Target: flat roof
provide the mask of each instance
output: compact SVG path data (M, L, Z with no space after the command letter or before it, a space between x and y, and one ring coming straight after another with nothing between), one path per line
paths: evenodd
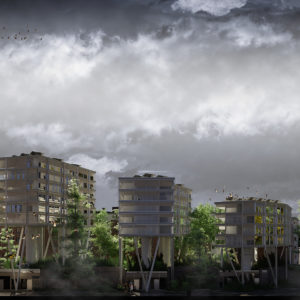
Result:
M171 180L169 179L175 180L175 177L164 177L166 176L160 177L161 176L157 177L147 177L141 176L137 177L133 176L134 177L118 177L120 181L121 180L137 180L135 179L140 180L154 180L152 179L159 180Z
M274 204L285 205L291 208L291 206L285 203L283 203L278 200L269 199L253 197L241 198L243 197L227 197L225 201L213 202L216 204L227 204L231 203L248 202L261 202L265 203Z
M36 156L43 157L43 158L55 160L61 163L62 163L74 166L91 172L94 173L96 173L96 171L83 167L80 165L74 163L70 163L66 162L62 159L49 157L50 156L45 156L42 152L32 151L28 154L24 153L21 153L18 157L17 155L13 155L8 157L0 157L0 159L6 159L20 157L25 157L32 156L30 157Z

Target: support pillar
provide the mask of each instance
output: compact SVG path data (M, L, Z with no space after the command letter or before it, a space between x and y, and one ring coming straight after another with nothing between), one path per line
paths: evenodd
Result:
M123 282L123 241L121 237L119 237L119 281L121 285Z
M279 286L278 285L278 249L279 248L275 247L275 287Z
M64 267L65 263L65 243L66 235L65 220L63 220L64 224L63 222L62 233L62 264Z
M146 292L150 291L149 290L150 282L151 282L152 274L153 270L157 255L157 253L160 241L160 237L158 237L158 238L155 250L154 256L152 262L151 268L147 282L146 288Z
M244 268L244 247L242 247L241 250L241 278L242 276L241 280L243 286L245 283Z
M170 255L171 262L171 280L174 280L174 237L171 237L171 242L170 240L171 246L170 244L171 248L170 246L171 256Z
M223 270L224 261L223 258L223 247L221 247L221 252L220 257L221 255L220 260L220 265Z
M285 280L288 280L288 267L287 263L288 259L288 247L285 247Z
M143 285L143 289L146 291L147 286L146 281L144 274L144 273L141 262L140 256L138 250L138 244L137 239L138 238L134 237L134 242L136 253L136 257L137 255L139 265L142 278Z

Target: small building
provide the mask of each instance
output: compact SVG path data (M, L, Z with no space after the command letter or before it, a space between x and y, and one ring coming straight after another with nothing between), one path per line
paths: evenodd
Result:
M265 256L270 263L269 254L275 253L275 271L272 273L275 285L277 285L277 271L278 253L281 258L284 252L286 261L292 245L291 240L292 233L291 208L288 204L281 203L277 200L264 199L252 197L246 198L236 198L231 196L226 198L226 201L215 203L216 207L216 216L218 219L219 233L217 237L215 246L225 250L231 249L235 251L237 259L241 265L242 277L242 282L244 282L244 274L250 270L253 264L260 256Z
M119 230L120 252L120 267L122 267L122 259L123 255L122 248L122 237L133 237L135 241L137 257L138 257L141 271L142 273L142 261L148 269L150 265L152 261L151 268L152 271L157 255L162 256L164 262L171 270L171 278L174 274L174 237L183 235L189 232L189 213L191 209L191 189L188 188L181 184L175 184L175 178L158 175L148 174L142 176L124 177L119 177ZM146 284L144 277L143 282L144 289L148 290L151 277L153 272L151 271ZM141 260L140 259L137 244L137 239L141 240Z
M296 217L292 217L292 224L291 239L292 239L291 243L292 245L290 253L290 260L291 264L299 264L299 237L297 232L299 227L299 219Z
M22 153L20 156L0 157L0 227L13 227L15 242L21 245L21 239L24 238L26 246L24 250L27 263L35 262L49 254L61 245L57 245L51 238L52 230L60 220L64 220L67 210L67 192L68 184L71 179L77 179L81 191L86 197L91 206L89 209L82 208L82 212L86 217L86 225L89 226L92 221L91 216L93 215L95 199L95 171L89 170L78 165L67 163L58 158L52 158L45 156L40 152L33 151L29 154ZM48 246L51 239L51 247Z

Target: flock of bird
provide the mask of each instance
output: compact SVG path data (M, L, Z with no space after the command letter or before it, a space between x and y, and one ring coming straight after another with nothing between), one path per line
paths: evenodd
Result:
M30 38L32 33L33 33L37 34L38 30L36 29L38 28L30 29L28 23L26 26L26 29L23 30L13 34L8 32L10 31L8 29L6 26L2 26L1 35L1 39L18 40L22 40L24 41ZM41 35L39 39L42 40L43 38Z

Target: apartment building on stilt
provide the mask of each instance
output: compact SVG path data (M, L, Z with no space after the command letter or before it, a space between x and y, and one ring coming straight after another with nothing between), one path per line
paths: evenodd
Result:
M52 252L57 252L60 248L59 237L56 244L51 237L52 229L66 218L67 207L67 191L68 183L72 178L76 179L79 184L81 192L86 195L87 202L91 204L91 209L82 208L84 215L92 215L94 210L95 196L95 171L89 170L78 165L66 163L60 159L48 157L39 152L32 152L29 154L22 154L18 156L6 157L0 157L0 227L13 227L16 243L19 243L20 239L25 240L25 254L26 262L34 262L44 257ZM87 217L87 225L90 225L91 219ZM57 233L60 237L61 232Z
M123 264L122 238L126 237L130 237L134 239L136 253L138 257L143 288L147 291L150 286L151 277L153 274L153 268L157 255L162 256L164 261L171 271L171 277L173 277L174 269L174 237L183 235L189 232L189 213L191 209L191 189L188 188L181 184L175 184L175 178L149 174L144 174L143 176L123 177L119 177L119 231L120 253L120 270L122 270ZM148 277L144 279L142 264L147 268L151 269ZM141 244L141 249L138 249L138 239ZM122 273L120 273L120 281L122 281Z
M234 270L237 277L243 284L245 281L245 277L259 257L265 257L269 263L275 287L278 282L278 262L279 258L285 260L286 271L285 275L287 279L287 266L292 248L292 230L291 207L276 200L272 200L252 197L246 198L237 198L228 196L225 201L215 203L217 211L216 216L218 219L219 233L216 240L215 246L221 248L221 252L225 251L228 255L229 250L234 251L241 267L239 272ZM270 258L270 254L275 255L275 265L271 266ZM232 268L234 269L233 263Z

